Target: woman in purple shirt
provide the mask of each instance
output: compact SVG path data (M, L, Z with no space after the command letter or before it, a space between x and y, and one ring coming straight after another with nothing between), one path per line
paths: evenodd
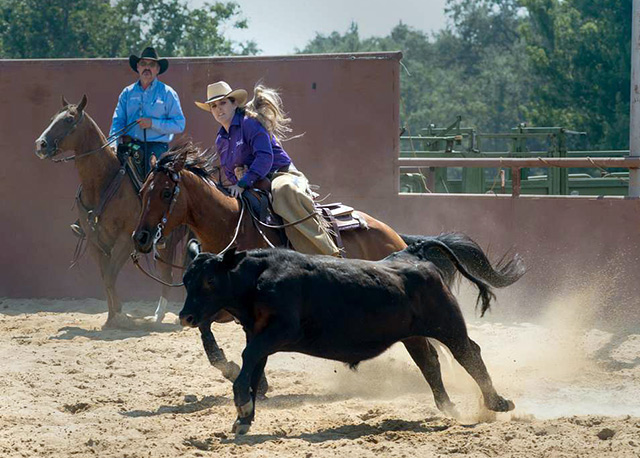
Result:
M244 190L253 186L256 181L266 177L270 177L274 211L288 223L300 220L314 212L312 196L306 176L295 168L289 156L282 147L281 142L291 130L288 125L291 121L283 111L281 98L275 90L259 85L254 88L254 98L247 103L248 95L245 89L233 90L226 82L222 81L207 86L207 101L195 102L198 107L211 113L221 126L216 137L216 146L224 173L231 185L228 189L233 197L239 197ZM339 251L320 217L317 216L285 229L289 239L295 249L303 253L339 256Z

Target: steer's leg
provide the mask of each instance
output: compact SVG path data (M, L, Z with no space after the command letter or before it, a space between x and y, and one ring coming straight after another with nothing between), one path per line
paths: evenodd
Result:
M450 399L443 384L437 351L426 338L420 336L406 339L402 341L410 355L421 371L425 379L431 388L436 405L439 410L452 417L457 417L458 415L455 405Z
M204 322L199 327L199 328L204 349L210 364L220 370L225 378L233 382L236 378L240 370L239 366L233 362L227 360L223 350L219 347L211 330L211 322Z
M483 395L485 405L489 410L503 412L512 410L516 407L513 402L502 397L497 393L494 387L485 365L481 357L481 351L479 346L467 336L466 329L462 328L464 332L457 335L452 334L441 336L438 339L449 348L455 359L458 361L477 383Z
M256 365L251 378L251 396L252 400L250 413L245 412L243 417L238 409L238 416L233 427L233 432L240 434L245 434L249 429L255 417L255 405L257 396L259 394L259 387L264 378L264 368L268 359L265 357Z
M248 343L242 354L243 362L241 370L233 385L234 401L238 414L238 418L233 426L232 431L238 434L244 434L248 431L255 414L255 399L257 390L267 357L277 351L288 339L289 334L284 326L278 323L269 326L248 340Z

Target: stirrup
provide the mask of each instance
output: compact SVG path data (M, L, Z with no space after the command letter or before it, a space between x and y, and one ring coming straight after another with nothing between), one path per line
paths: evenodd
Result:
M80 227L78 220L70 225L72 232L75 236L81 239L85 238L86 236L85 232L84 231L81 226Z

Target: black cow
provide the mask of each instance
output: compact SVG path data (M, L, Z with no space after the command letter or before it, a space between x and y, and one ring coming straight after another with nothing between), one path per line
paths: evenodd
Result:
M362 361L378 356L396 342L416 336L431 337L442 342L479 385L487 408L496 411L510 411L515 405L497 394L481 357L479 346L469 338L460 308L435 266L411 256L397 260L368 261L339 259L325 256L310 256L287 250L276 249L241 252L229 251L222 256L205 253L198 255L183 277L188 296L179 317L183 325L195 327L224 308L240 321L247 335L242 368L233 386L238 417L232 430L240 435L247 432L254 418L257 386L269 355L282 351L293 351L343 362L354 368ZM489 308L493 294L490 287L467 272L450 249L442 242L430 240L416 245L424 251L437 247L447 254L462 274L477 285L483 312ZM434 365L441 387L433 390L437 406L442 410L454 411L454 407L441 383L439 365L436 358Z

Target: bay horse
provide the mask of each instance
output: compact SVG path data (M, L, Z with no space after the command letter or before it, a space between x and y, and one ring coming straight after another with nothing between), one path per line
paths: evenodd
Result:
M199 239L203 251L217 253L223 251L233 243L238 250L269 247L268 243L253 223L252 218L243 211L240 200L229 196L214 180L215 169L212 164L212 157L189 143L181 148L166 152L154 166L140 192L144 205L133 237L137 250L146 254L152 249L154 240L185 223ZM367 222L366 228L341 233L346 254L351 258L375 261L408 247L402 237L386 224L358 210L359 217ZM514 258L494 270L481 249L470 239L452 240L450 247L463 261L468 269L475 275L486 279L491 285L495 280L501 287L513 283L524 273L521 261ZM407 337L402 342L433 391L436 403L440 410L451 413L456 412L442 383L437 352L425 337ZM217 344L210 328L212 321L225 322L233 319L223 311L209 320L204 320L198 324L206 354L211 364L220 370L227 379L234 381L240 369L235 363L228 361ZM265 227L264 234L276 246L279 242L279 235L273 230Z
M118 174L122 174L121 164L102 131L85 110L88 98L84 95L78 104L70 104L62 97L62 109L53 116L49 124L35 142L36 154L40 159L62 160L53 158L60 153L69 151L76 154L70 158L74 160L81 184L77 199L80 224L87 237L89 250L97 261L107 297L108 316L103 328L128 327L132 324L130 318L122 312L122 304L116 290L116 282L118 274L134 248L131 237L141 210L140 200L131 181L124 177L105 207L93 229L88 217L94 209L99 206L102 197ZM161 322L165 313L169 288L164 286L154 318L157 323ZM171 240L167 240L166 248L163 252L164 259L171 259L179 238L177 233ZM158 266L160 274L165 281L170 282L172 275L170 266L162 264Z

